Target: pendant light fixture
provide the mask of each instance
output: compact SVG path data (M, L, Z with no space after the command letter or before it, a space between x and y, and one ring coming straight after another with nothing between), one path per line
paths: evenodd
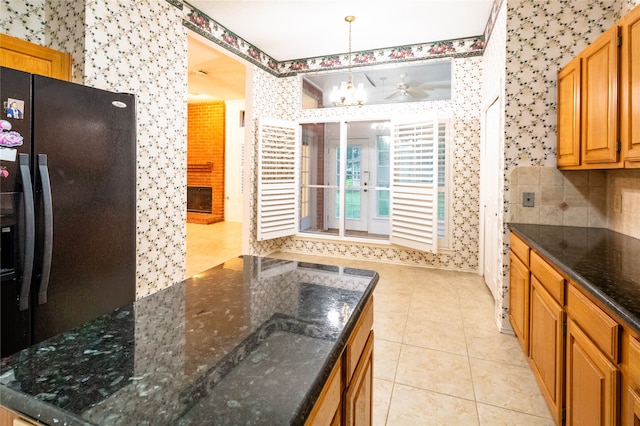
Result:
M356 89L353 84L352 65L352 53L351 40L352 42L351 30L352 22L356 20L355 16L347 16L343 19L349 24L349 33L348 74L348 82L342 82L339 89L338 86L334 86L330 96L330 100L334 106L350 106L354 105L361 106L366 102L366 93L364 90L363 85L361 82Z

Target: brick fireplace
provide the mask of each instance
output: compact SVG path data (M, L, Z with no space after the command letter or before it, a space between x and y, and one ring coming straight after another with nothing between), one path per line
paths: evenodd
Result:
M224 221L225 131L225 102L220 102L189 104L188 111L187 191L187 221L191 223L212 223Z

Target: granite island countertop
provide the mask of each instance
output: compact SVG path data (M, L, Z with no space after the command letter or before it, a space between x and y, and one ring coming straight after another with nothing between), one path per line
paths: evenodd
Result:
M534 249L565 272L569 277L606 306L632 329L640 335L640 240L602 228L575 227L510 223L508 227Z
M245 256L232 260L46 341L3 359L0 366L0 403L50 425L96 425L302 424L311 410L378 280L378 274L372 271L259 257Z

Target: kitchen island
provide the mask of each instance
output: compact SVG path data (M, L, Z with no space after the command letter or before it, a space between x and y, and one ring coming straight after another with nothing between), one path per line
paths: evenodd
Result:
M90 322L4 359L0 368L0 404L44 423L54 425L95 425L302 424L319 413L319 400L337 394L341 408L347 379L358 374L360 353L368 352L370 370L372 345L372 293L378 280L377 272L260 257L244 256L225 263Z

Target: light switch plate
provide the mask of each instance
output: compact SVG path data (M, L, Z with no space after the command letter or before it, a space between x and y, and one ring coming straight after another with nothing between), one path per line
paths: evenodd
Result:
M524 192L523 195L523 204L522 202L523 207L534 207L535 203L534 198L535 194L532 192Z

